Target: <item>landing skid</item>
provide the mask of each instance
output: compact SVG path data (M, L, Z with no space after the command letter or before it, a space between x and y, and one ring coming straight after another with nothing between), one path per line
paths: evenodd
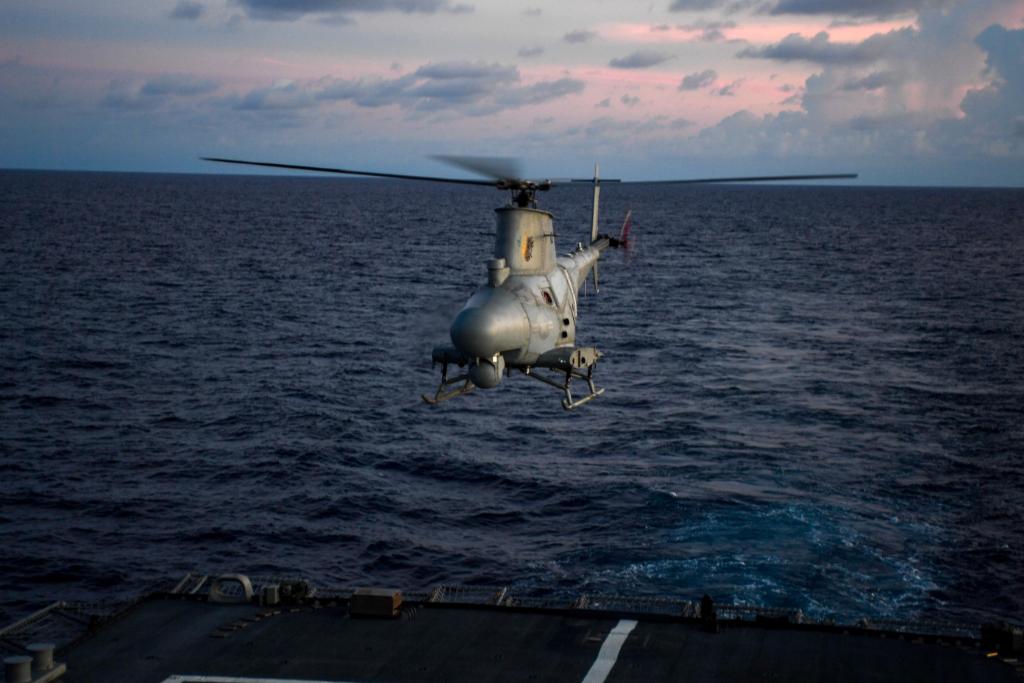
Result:
M604 389L599 389L595 386L593 376L597 361L602 355L596 348L566 346L552 349L539 356L533 365L517 366L523 374L556 388L565 394L560 404L566 410L574 410L604 393ZM425 402L434 405L472 392L476 387L467 372L448 378L449 365L456 365L463 369L470 361L454 347L443 346L434 348L432 355L433 364L442 363L441 381L433 396L426 394L420 395ZM573 378L586 382L587 392L579 398L574 398L572 391ZM565 379L556 379L536 372L538 368L545 368L558 377L562 375Z
M433 405L470 393L476 388L470 379L468 373L464 373L452 378L448 378L448 363L443 361L441 380L437 390L432 397L426 394L421 395L422 399L428 404ZM450 387L463 383L452 390Z
M542 354L535 365L522 368L523 373L564 392L564 397L561 403L564 410L572 410L590 401L604 393L604 389L597 389L594 383L593 376L597 360L603 355L594 347L561 347ZM587 383L588 392L577 400L573 398L571 387L573 378L580 379ZM564 375L564 381L559 381L543 375L534 373L537 367L544 367Z
M596 388L593 379L594 366L590 365L585 374L579 370L559 370L565 374L564 382L560 381L535 373L535 367L526 367L521 371L526 375L551 386L564 392L564 397L560 403L565 410L572 410L586 403L603 394L605 390ZM571 389L571 383L573 378L581 379L587 382L588 393L580 398L574 400Z

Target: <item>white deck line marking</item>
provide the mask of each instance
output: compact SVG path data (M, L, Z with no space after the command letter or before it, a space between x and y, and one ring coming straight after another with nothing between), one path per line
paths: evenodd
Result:
M582 683L603 683L607 678L612 668L616 662L621 649L628 636L637 625L637 620L619 620L617 625L611 630L602 645L597 657Z

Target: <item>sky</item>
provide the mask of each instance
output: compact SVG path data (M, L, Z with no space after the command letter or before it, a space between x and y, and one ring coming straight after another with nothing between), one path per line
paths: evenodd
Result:
M396 172L462 176L431 158L437 154L518 157L530 177L586 176L600 160L603 175L633 180L764 174L859 172L865 185L1024 186L1024 0L618 0L157 0L143 3L126 0L5 0L0 7L0 167L175 172L238 172L197 160L204 155Z

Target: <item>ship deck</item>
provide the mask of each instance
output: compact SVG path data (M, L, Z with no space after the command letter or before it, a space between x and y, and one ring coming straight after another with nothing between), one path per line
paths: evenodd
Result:
M825 624L792 623L777 619L723 619L711 624L697 617L619 610L519 607L506 604L451 603L407 599L393 619L353 615L347 598L297 600L288 605L218 604L198 595L164 593L150 596L103 620L93 620L82 635L57 651L57 660L67 664L67 682L240 683L247 681L387 682L426 681L583 681L587 683L645 681L937 681L1021 681L1021 670L1015 659L991 656L972 638L925 635Z

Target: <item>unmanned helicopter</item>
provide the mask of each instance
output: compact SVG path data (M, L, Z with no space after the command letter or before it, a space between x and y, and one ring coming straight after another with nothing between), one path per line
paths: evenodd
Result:
M471 392L476 388L491 389L515 369L562 392L561 406L570 411L605 393L594 384L595 363L604 355L594 346L576 346L579 291L591 276L598 288L598 262L605 249L629 246L629 213L618 237L597 232L601 183L622 183L620 179L600 179L597 163L592 178L559 180L530 180L514 169L512 160L471 157L436 157L441 160L488 178L470 179L414 175L208 157L201 158L208 161L295 170L495 187L510 194L508 204L495 209L497 229L493 257L486 261L488 283L476 291L453 320L450 329L451 344L436 345L431 354L433 365L442 364L440 382L434 394L421 396L431 406ZM537 194L564 183L593 185L593 205L590 239L563 256L557 256L552 214L537 207ZM633 182L640 184L696 184L841 179L857 178L855 173L713 178ZM574 378L586 383L585 392L575 398L571 389ZM457 366L459 375L449 376L449 366Z

